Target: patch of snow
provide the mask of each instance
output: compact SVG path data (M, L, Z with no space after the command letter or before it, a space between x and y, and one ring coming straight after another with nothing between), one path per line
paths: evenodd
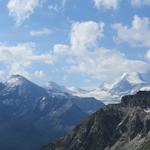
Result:
M139 90L142 91L150 91L150 86L146 86L144 87L143 87Z
M145 113L150 113L150 108L146 108L145 110L144 108Z
M43 96L42 101L45 101L46 99L46 97L44 97Z
M43 111L47 104L46 97L43 97L40 102L41 103L40 106L40 110Z

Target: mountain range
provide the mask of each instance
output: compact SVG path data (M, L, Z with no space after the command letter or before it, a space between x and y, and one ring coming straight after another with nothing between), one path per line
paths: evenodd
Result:
M62 138L54 143L44 146L39 150L150 150L150 92L146 91L139 91L134 95L130 95L122 97L121 103L115 104L110 104L103 108L102 108L83 121L69 134L63 138Z
M19 75L12 75L6 82L0 83L0 144L0 150L33 150L44 144L45 144L58 138L59 137L63 136L82 120L100 108L105 106L102 102L97 100L94 98L83 98L74 96L66 91L60 86L59 86L54 83L49 84L49 86L45 88L38 85Z
M106 104L117 103L119 103L120 102L122 97L126 95L133 94L141 90L150 90L150 82L148 77L149 75L149 73L145 74L135 73L124 73L123 75L114 82L110 84L106 84L106 83L95 89L89 91L77 90L72 90L72 94L76 96L83 97L93 97L101 101Z
M1 120L0 129L0 149L5 150L24 150L33 150L41 146L54 141L59 138L64 136L83 120L93 113L99 109L104 107L106 103L108 106L100 111L96 112L98 113L100 116L96 116L101 118L101 113L99 114L98 112L105 111L105 109L109 112L108 117L111 112L113 116L113 112L108 109L116 110L115 114L118 118L118 112L122 115L119 121L123 121L123 118L128 114L123 114L122 110L132 115L132 108L122 106L124 99L124 95L134 94L138 91L150 91L150 84L149 80L148 75L145 75L137 73L124 73L121 77L111 84L104 84L99 87L95 89L90 91L74 87L69 87L61 86L54 82L49 82L46 87L40 86L30 81L24 77L20 75L14 75L10 77L7 81L0 83L0 122ZM108 105L110 103L116 103L116 105ZM149 108L145 108L145 111L149 112ZM111 126L107 127L112 130ZM56 147L55 143L52 147ZM120 105L119 102L123 99ZM106 135L109 134L106 130ZM106 120L103 117L102 120ZM72 150L77 150L75 149L69 149ZM82 132L80 131L82 136ZM62 150L66 150L65 148ZM112 121L113 124L113 118Z

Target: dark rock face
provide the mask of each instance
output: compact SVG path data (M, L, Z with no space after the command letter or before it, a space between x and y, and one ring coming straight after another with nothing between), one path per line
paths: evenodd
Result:
M45 89L29 81L21 76L17 75L12 77L4 84L0 84L0 145L0 150L32 150L57 138L63 136L83 119L87 117L90 113L95 111L99 108L104 106L104 104L92 98L83 98L75 97L66 93L59 93L49 92ZM84 109L84 103L86 103L86 107Z
M143 107L150 107L150 92L143 91L139 91L136 95L128 96L124 96L122 99L121 103L122 105L132 107L133 106L134 107L138 106Z
M126 96L122 98L122 102L119 104L109 105L102 109L101 109L86 119L79 125L67 136L61 139L56 142L43 147L41 150L150 150L150 92L146 92L138 92L136 95Z

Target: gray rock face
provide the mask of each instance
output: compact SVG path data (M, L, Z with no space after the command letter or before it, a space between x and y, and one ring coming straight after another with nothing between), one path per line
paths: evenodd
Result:
M61 139L56 142L43 147L41 150L150 150L150 92L146 92L138 92L137 94L123 97L121 103L117 104L109 105L102 109L101 109L86 119L79 125L67 136Z

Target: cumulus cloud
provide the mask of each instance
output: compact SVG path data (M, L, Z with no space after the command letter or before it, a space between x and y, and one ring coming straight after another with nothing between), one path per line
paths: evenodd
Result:
M48 5L48 8L51 12L62 13L62 12L64 9L66 5L67 1L68 0L60 0L59 3L53 4Z
M94 2L95 7L98 9L104 8L105 9L114 9L118 8L119 4L124 0L93 0ZM128 0L131 4L131 5L135 7L144 5L148 5L149 6L150 4L150 0Z
M118 5L119 1L120 0L94 0L94 5L95 3L96 8L100 9L101 8L112 9L116 9Z
M14 74L22 74L26 76L28 76L28 74L26 70L28 67L34 63L39 62L46 64L52 64L53 62L52 57L50 53L46 54L37 54L35 51L35 45L30 43L22 43L24 44L19 44L15 46L11 46L0 44L0 62L5 64L6 66L6 71L10 72L8 73L9 75Z
M150 69L149 68L149 64L143 61L137 60L131 60L127 58L124 54L116 50L113 50L101 47L97 41L101 39L103 35L104 29L104 25L105 24L96 22L90 21L86 21L88 22L73 23L70 33L71 37L69 38L71 39L70 46L63 46L65 45L56 46L58 51L58 52L63 54L63 56L66 55L66 59L68 59L67 63L69 64L69 68L66 68L70 71L73 72L77 72L88 75L94 78L107 81L112 81L119 77L125 72L145 72Z
M64 53L67 53L69 50L70 49L68 45L62 44L56 44L55 46L54 44L53 53L56 57L56 55L60 55Z
M117 34L117 35L116 39L120 41L121 42L126 42L130 44L132 46L146 47L150 46L150 22L149 18L146 17L142 18L138 17L140 16L134 16L131 26L132 27L129 27L125 25L119 24L121 23L115 24L113 25L113 29L115 29L115 30Z
M80 54L86 50L90 48L93 48L96 44L97 46L97 42L98 38L102 37L103 35L104 25L105 24L101 22L99 23L92 21L88 21L84 22L77 22L72 24L71 33L70 32L71 38L71 50L76 54L80 53Z
M30 31L30 35L33 36L44 36L52 34L52 31L51 30L47 28L42 28L44 29L34 30Z
M148 5L150 5L150 0L131 0L131 4L134 6Z
M98 48L93 52L89 52L84 55L84 57L80 58L81 57L76 58L75 64L71 67L71 71L76 72L78 72L90 75L91 76L94 78L110 82L119 77L125 72L129 73L134 72L147 72L145 71L149 70L149 66L146 62L137 60L130 60L125 57L122 53L120 53L117 51L104 48Z
M31 15L34 11L34 10L38 5L39 7L39 5L42 0L9 0L8 3L7 8L8 6L9 14L9 15L15 18L17 24L19 25L31 16Z

